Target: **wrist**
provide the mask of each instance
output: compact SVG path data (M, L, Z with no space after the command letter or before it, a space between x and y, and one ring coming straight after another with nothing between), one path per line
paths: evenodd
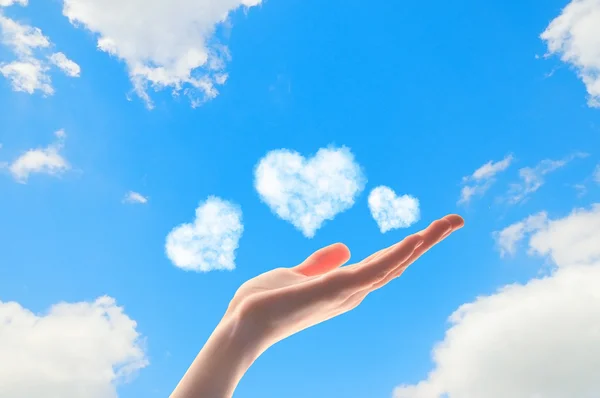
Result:
M264 350L260 342L260 336L248 329L239 316L232 316L226 315L219 324L198 355L170 398L227 398L231 397L236 387L244 374L252 364Z

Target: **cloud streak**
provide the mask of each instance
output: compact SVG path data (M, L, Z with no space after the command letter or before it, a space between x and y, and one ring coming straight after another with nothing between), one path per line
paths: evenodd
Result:
M508 169L514 160L513 155L507 155L505 158L499 161L489 161L477 169L472 175L464 177L462 182L464 186L461 190L461 194L459 199L458 204L468 204L474 197L483 196L494 183L496 175Z
M123 200L125 203L134 204L147 204L149 199L149 198L137 192L131 191L129 191L125 196Z
M583 158L589 156L584 153L577 153L560 160L545 159L540 162L534 167L526 167L519 170L520 183L514 183L510 186L507 200L511 204L515 204L523 202L528 199L529 196L539 190L545 183L545 176L559 169L564 167L576 158Z

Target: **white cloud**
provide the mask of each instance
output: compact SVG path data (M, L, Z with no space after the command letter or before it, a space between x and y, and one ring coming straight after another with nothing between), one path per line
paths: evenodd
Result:
M379 186L371 191L368 200L368 204L372 215L379 227L381 232L385 233L391 230L401 228L406 228L419 221L420 217L419 199L408 195L398 197L391 188L384 186Z
M175 93L183 92L189 96L194 107L217 96L218 92L217 87L225 82L227 75L224 67L230 57L227 47L217 41L215 30L218 26L226 22L230 14L241 7L249 8L260 4L262 0L176 0L168 2L161 0L129 0L124 7L122 0L64 0L63 14L74 24L80 24L96 34L98 38L97 43L99 49L117 57L126 63L135 91L146 103L148 107L152 108L152 101L146 90L150 87L157 89L170 88Z
M71 60L67 58L65 54L61 52L53 53L49 58L51 62L62 70L66 74L71 77L79 77L81 72L80 66Z
M588 102L591 107L600 107L600 0L572 0L562 11L561 15L554 19L540 37L547 42L548 54L556 54L560 56L562 61L575 67L580 77L586 86L589 97Z
M560 160L553 160L547 159L543 160L534 167L527 167L519 170L519 175L522 182L510 185L508 202L514 204L525 201L529 196L543 186L545 182L544 176L565 166L576 158L582 158L588 155L584 153L577 153Z
M79 66L68 58L62 53L56 53L49 56L49 63L44 60L42 54L53 46L49 39L45 36L39 28L25 25L4 16L0 9L0 39L3 45L7 47L13 52L15 59L9 62L0 63L0 73L11 82L14 91L32 94L38 90L48 96L54 93L49 73L51 64L55 65L69 76L78 78L80 70ZM19 1L20 5L27 5L27 1ZM9 1L9 5L17 3Z
M46 95L50 95L54 94L54 90L51 84L51 79L47 74L48 68L35 59L31 59L27 61L16 61L0 65L0 73L11 82L14 91L32 94L36 91L40 91Z
M179 225L168 234L166 241L166 253L168 257L176 266L185 270L204 272L215 270L235 270L235 250L237 249L239 240L243 232L242 217L241 209L233 203L211 196L196 209L196 218L192 223Z
M470 184L464 186L461 191L461 196L458 202L458 204L468 203L474 196L483 196L495 181L496 175L508 169L515 158L511 155L507 155L504 159L496 162L490 161L480 167L470 176L463 177L463 184Z
M124 201L125 203L138 204L145 204L148 202L148 198L137 192L131 191L129 191L125 196Z
M15 302L0 302L0 388L0 397L21 398L39 397L52 398L117 398L116 387L131 378L139 370L148 365L143 340L138 332L136 323L125 314L123 308L116 305L115 300L109 297L101 297L93 302L61 303L54 305L46 314L36 315Z
M517 244L523 240L526 235L539 230L541 228L547 224L548 220L547 212L542 212L531 216L521 221L507 227L501 231L493 233L497 245L503 258L506 254L511 255L516 254Z
M331 220L338 214L352 207L358 195L363 191L366 181L360 166L355 162L353 154L345 147L337 148L320 148L315 156L308 160L295 151L284 149L269 152L258 164L255 170L255 187L262 201L266 203L274 213L284 220L289 221L308 238L312 238L326 220Z
M0 0L0 7L6 7L11 6L17 4L24 6L28 5L28 0Z
M32 56L35 50L39 49L48 48L51 44L49 40L42 32L39 28L21 24L0 14L0 27L2 31L2 43L11 49L18 55L23 57Z
M530 252L540 255L547 256L559 267L590 264L600 264L600 204L595 204L591 210L577 209L570 214L567 218L551 221L543 228L541 228L531 237L529 242Z
M66 159L62 156L61 151L64 146L64 141L66 137L64 130L55 131L56 141L45 148L30 149L24 153L9 165L9 170L15 179L21 183L26 183L30 175L35 173L52 175L54 176L59 175L69 170L70 166Z
M540 225L530 238L530 254L548 255L555 265L551 276L533 279L527 283L509 285L488 296L483 296L459 308L450 318L451 325L444 339L433 348L434 367L425 380L413 385L405 385L395 388L394 398L571 398L595 398L600 390L600 379L596 376L600 365L600 263L600 203L588 210L577 210L563 219L549 221Z

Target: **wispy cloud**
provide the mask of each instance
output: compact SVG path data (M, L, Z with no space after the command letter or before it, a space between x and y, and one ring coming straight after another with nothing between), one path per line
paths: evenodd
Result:
M529 234L536 232L546 226L548 222L548 215L544 212L537 213L539 214L532 215L521 221L513 224L500 231L494 232L493 235L502 258L507 255L513 255L516 253L517 245L520 242Z
M420 208L418 199L409 195L397 196L395 192L390 188L385 186L380 186L373 189L369 195L368 201L368 205L372 215L379 227L381 232L384 233L394 229L407 228L420 220Z
M55 142L44 148L30 149L17 158L17 159L7 166L10 172L17 182L26 184L31 174L45 174L53 176L58 176L69 170L71 167L61 153L66 137L64 130L60 130L55 133L56 138Z
M53 53L49 58L50 61L67 75L71 77L79 77L81 72L80 66L71 60L67 58L65 54L61 52Z
M149 198L137 192L131 191L129 191L125 196L123 200L125 203L134 204L144 204L148 203Z
M577 192L577 197L582 197L586 195L587 193L587 186L584 184L574 184L573 187Z
M520 182L511 184L509 189L507 201L511 204L516 204L524 201L543 186L545 182L545 176L565 166L575 159L587 157L588 155L584 153L577 153L560 160L553 160L547 159L543 160L534 167L526 167L519 170Z
M478 168L472 175L464 177L462 182L464 186L461 191L461 195L458 204L465 204L469 202L476 196L483 196L496 180L496 175L508 169L514 160L513 155L507 155L505 158L499 161L490 161Z
M561 15L554 19L540 37L547 43L549 55L555 54L559 55L562 61L574 66L587 89L589 106L600 107L600 53L598 49L600 45L600 2L596 0L572 0L562 11Z
M235 204L216 197L209 197L205 202L201 203L196 210L196 216L194 222L183 224L173 229L168 235L166 241L166 254L176 267L189 271L206 272L214 270L235 270L235 252L243 232L242 212L239 206Z
M590 175L589 175L582 181L571 186L577 191L577 197L582 197L586 195L588 191L590 185L600 184L600 164L598 164Z
M20 23L3 15L0 8L0 39L3 45L10 49L16 58L12 61L0 63L0 73L10 81L14 91L25 92L31 94L38 91L46 95L52 95L54 91L49 73L51 65L55 65L69 76L78 78L80 71L79 65L67 58L62 52L54 53L44 56L44 54L51 52L52 43L42 32L39 28ZM28 1L20 1L2 0L1 6L8 6L16 4L26 6ZM45 58L49 59L48 63Z
M150 109L154 104L148 92L149 88L158 90L166 88L189 97L194 107L217 96L219 86L224 84L227 79L226 65L230 58L229 49L215 37L215 30L228 19L229 14L241 8L250 8L261 4L261 0L183 0L172 2L161 0L128 0L126 8L120 0L64 0L63 14L76 26L85 27L96 35L98 48L124 61L127 66L134 90Z
M352 207L357 197L364 189L366 179L362 170L349 149L345 147L337 148L320 148L314 157L307 159L295 151L284 149L269 152L258 164L255 170L255 187L262 201L268 205L274 213L282 219L290 222L308 238L312 238L326 220L332 220L338 214Z

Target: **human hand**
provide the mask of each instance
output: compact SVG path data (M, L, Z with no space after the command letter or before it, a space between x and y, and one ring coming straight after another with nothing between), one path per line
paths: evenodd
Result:
M170 398L230 398L240 379L258 356L275 343L295 333L353 309L360 304L369 293L385 285L398 276L419 257L454 231L462 227L464 222L460 216L449 215L432 223L428 228L413 235L390 247L377 252L356 264L340 267L350 259L349 249L344 244L335 244L316 251L299 265L291 268L279 268L265 273L246 282L238 289L223 318L174 391Z
M239 288L229 306L225 318L235 319L238 331L257 344L259 354L272 345L300 331L346 312L358 306L368 294L380 288L402 274L405 269L422 255L446 237L464 225L463 219L457 215L449 215L441 219L435 221L427 228L388 248L382 250L353 265L340 267L350 259L349 249L343 244L335 244L316 251L299 265L291 268L278 268L260 275L246 282Z

